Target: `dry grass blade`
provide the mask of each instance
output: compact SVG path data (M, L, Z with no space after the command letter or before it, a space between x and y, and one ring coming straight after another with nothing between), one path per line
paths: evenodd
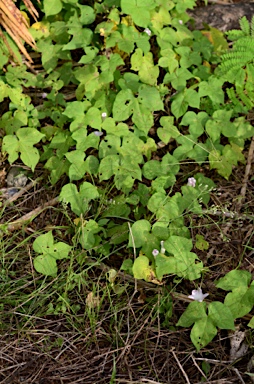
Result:
M28 30L29 25L19 9L15 5L12 0L0 0L0 24L14 41L17 45L20 50L30 62L33 62L31 58L23 45L22 39L34 49L36 49L36 45L34 40ZM34 7L30 0L25 0L24 2L32 16L36 20L38 16L38 13ZM9 45L6 45L10 53L10 55L14 56L13 51L9 49ZM18 59L15 57L16 61Z
M23 0L24 3L29 12L36 21L39 15L37 11L30 0ZM39 4L41 2L38 0Z

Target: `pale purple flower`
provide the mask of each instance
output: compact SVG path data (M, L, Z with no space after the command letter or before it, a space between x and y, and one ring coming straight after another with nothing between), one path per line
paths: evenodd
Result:
M153 256L156 257L159 253L160 252L156 249L155 248L152 252Z
M151 36L151 30L149 28L145 28L144 32L149 36Z
M188 178L187 186L195 187L196 183L196 179L193 177L189 177L191 178Z
M99 131L94 131L93 133L97 136L99 137L103 135L103 132Z
M46 98L48 94L45 92L42 93L42 98L45 99Z
M187 297L196 301L201 302L209 295L209 293L205 293L205 294L202 293L202 289L200 288L196 289L198 290L192 290L192 294Z

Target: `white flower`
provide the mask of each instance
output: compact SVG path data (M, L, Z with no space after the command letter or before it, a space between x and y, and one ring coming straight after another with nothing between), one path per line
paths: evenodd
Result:
M156 257L159 253L160 252L156 249L155 248L152 252L153 256Z
M182 25L183 23L183 21L181 20L177 20L180 22L178 23Z
M94 131L93 133L97 136L99 137L103 135L103 132L99 131Z
M148 36L151 36L151 30L149 28L145 28L144 32L148 34Z
M107 116L107 113L105 112L104 111L101 115L103 121Z
M45 92L42 93L42 98L46 98L48 94Z
M196 290L192 290L192 294L187 297L196 301L201 302L210 294L208 293L204 294L203 295L202 290L203 289L199 288Z
M189 178L188 179L187 186L195 187L196 183L196 179L193 177Z
M161 251L160 252L161 254L165 254L166 249L164 247L164 241L161 241Z

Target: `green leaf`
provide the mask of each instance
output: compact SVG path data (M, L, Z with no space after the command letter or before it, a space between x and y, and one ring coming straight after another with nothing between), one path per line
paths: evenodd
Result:
M171 74L177 69L179 64L178 62L176 53L170 48L165 48L167 49L161 49L160 53L162 57L159 58L158 65L161 67L167 67L169 72L169 74ZM164 84L167 83L168 79L167 81L169 75L167 74L166 74L163 81Z
M91 219L90 220L82 222L80 230L80 236L79 241L83 249L89 250L93 248L97 243L98 246L101 241L101 237L97 235L102 229L101 228L96 221L95 221Z
M224 303L230 310L235 318L239 318L244 316L249 313L252 309L254 304L254 287L253 285L249 288L245 286L238 286L240 287L234 289L230 294L229 292L225 298Z
M47 17L53 15L59 14L61 12L62 8L62 1L60 0L53 0L55 1L48 0L44 0L43 5L44 3L44 9L46 16Z
M227 179L228 179L232 172L232 163L229 162L226 158L226 157L221 155L219 151L215 150L212 150L209 154L210 169L217 169L217 170L219 174Z
M127 273L132 275L133 261L132 259L125 259L122 264L120 270L123 270L127 272Z
M221 329L230 329L234 330L235 328L234 322L234 318L229 308L224 304L220 302L215 301L211 303L210 303L208 307L208 313L210 318L213 322L215 326Z
M149 11L155 8L156 4L154 0L121 0L121 4L122 12L131 15L132 18L135 24L137 24L137 25L145 28L149 25L150 21L150 13Z
M132 269L133 274L135 279L143 279L147 281L151 281L151 280L154 276L154 272L151 266L149 266L149 259L145 256L138 256L134 261Z
M188 68L194 65L198 66L201 65L202 61L200 53L201 52L193 51L189 48L191 47L185 47L178 47L174 50L181 56L180 63L181 69L186 68Z
M49 232L36 238L33 244L33 248L35 252L42 254L34 259L34 266L37 272L41 273L47 276L55 276L57 272L57 267L56 260L60 260L68 257L68 255L72 247L62 242L54 243L54 239L51 230Z
M35 258L33 262L35 270L39 273L40 273L46 276L51 276L55 277L57 274L57 269L58 271L56 260L48 255L40 255Z
M247 287L250 283L252 278L251 273L245 270L233 270L229 272L223 277L216 282L216 287L227 291L232 290L233 290L242 286L243 287Z
M139 102L145 106L148 109L153 112L155 111L164 110L164 108L159 91L154 87L147 85L141 85L138 90L139 94L138 98Z
M180 125L185 126L189 126L189 129L190 133L198 137L199 136L203 134L204 130L204 126L209 117L207 113L203 112L200 112L197 114L192 111L188 111L183 117L181 121Z
M177 276L186 278L191 281L196 279L201 276L201 272L203 268L203 262L196 263L197 256L193 253L189 252L183 252L176 257L167 257L163 255L158 255L156 258L156 274L159 280L163 275L170 274L176 274Z
M88 205L90 201L99 197L98 188L87 182L83 182L80 187L80 191L78 192L76 185L71 183L64 185L59 196L59 200L66 203L70 203L72 211L77 215L84 214L88 209L89 205Z
M251 328L254 328L254 316L253 316L247 325Z
M91 24L94 22L95 18L95 13L93 8L91 7L90 6L77 4L77 5L80 9L81 13L79 19L80 22L85 25Z
M152 180L157 177L161 175L162 175L161 168L161 163L157 160L150 160L145 163L142 169L142 172L145 178L149 180Z
M222 79L218 79L218 78L214 76L210 76L208 80L209 81L204 81L199 84L199 95L200 97L209 96L212 101L216 104L223 104L224 102L224 93L222 89L222 84L223 86L224 80Z
M228 111L222 110L218 110L213 113L212 119L209 119L206 123L206 130L213 142L214 142L219 139L222 132L222 131L230 133L232 130L232 138L234 135L234 131L236 134L236 130L234 124L230 122L231 117L232 113L232 110Z
M12 163L16 160L18 159L19 147L19 143L16 137L17 136L7 135L5 136L4 136L2 144L2 150L3 152L7 152L9 156L8 159L10 163Z
M99 162L98 158L92 155L90 155L86 158L85 162L87 171L90 175L96 176L98 172L99 166Z
M158 209L160 206L164 206L167 201L168 201L168 197L166 195L164 189L163 192L157 192L152 195L148 202L147 207L151 212L155 213Z
M129 242L128 247L138 248L142 247L142 245L146 243L148 235L149 235L151 229L151 225L148 221L143 219L144 220L139 220L134 223L131 228L131 231L129 235ZM134 239L134 243L133 245L133 241Z
M83 151L77 150L73 150L75 151L67 152L66 157L71 164L70 168L69 169L69 173L70 181L77 180L79 180L84 177L85 173L86 173L87 165L84 161L85 154Z
M174 118L171 116L162 116L160 120L161 127L157 129L157 134L160 139L166 144L168 144L171 138L175 139L176 138L180 135L180 133L176 126L174 124Z
M93 35L93 33L90 29L86 28L84 28L80 25L77 24L73 31L69 31L69 33L72 32L73 36L70 42L69 43L64 45L62 49L62 51L66 51L73 50L79 48L83 48L85 49L91 43Z
M217 330L209 316L207 316L195 322L190 335L192 341L198 352L201 348L203 348L204 347L211 342L216 335L217 334Z
M197 234L196 237L195 247L200 250L205 251L203 250L208 250L209 248L209 244L204 238L204 236Z
M193 246L192 241L191 239L187 239L182 237L176 236L171 236L164 244L164 246L168 252L172 254L177 257L183 252L187 252L191 250Z
M176 325L177 326L185 327L189 327L195 323L197 321L207 317L206 310L206 303L204 302L192 301L188 306L181 316L179 320Z
M194 77L193 76L193 75L190 71L185 68L177 68L173 73L169 74L169 73L165 75L163 82L164 84L171 83L172 87L177 90L180 90L186 87L187 81L188 80Z
M140 48L137 48L131 57L131 69L138 72L141 81L147 84L151 85L155 85L157 81L157 79L159 75L159 70L158 65L154 66L153 57L151 52L144 54Z
M8 96L9 90L9 86L2 81L0 81L0 101L1 103L4 99L4 98Z
M155 260L156 270L156 275L159 280L160 280L164 277L162 276L176 274L177 267L176 263L177 263L175 258L173 257L168 257L164 255L160 254L158 255L157 255Z
M52 180L50 180L53 185L57 182L64 173L68 174L68 172L70 165L69 161L65 159L60 159L60 158L56 156L51 156L45 165L45 168L50 170L51 171L50 178Z
M46 253L48 249L52 247L54 243L54 239L52 233L52 231L49 231L49 232L36 238L36 239L33 244L33 248L35 252L40 253Z
M113 109L113 117L115 121L123 121L128 119L133 112L134 97L132 91L128 89L119 92L116 97L114 102Z
M138 100L134 100L133 105L133 115L132 119L134 124L136 125L138 129L146 133L146 135L147 135L154 122L153 117L153 115L151 111L143 105L138 102Z
M231 145L225 145L222 151L222 153L225 158L230 163L236 166L238 162L239 161L243 163L245 163L245 157L242 152L243 148L242 148L237 145L233 143L229 144Z
M103 158L100 163L99 170L99 174L100 180L107 180L111 177L117 173L119 166L119 156L117 155L110 155Z
M2 150L7 152L9 155L9 160L11 163L18 158L18 153L21 152L21 159L25 165L29 166L33 172L39 160L39 154L38 149L32 146L39 142L45 135L33 128L19 128L16 133L16 136L6 135L3 140Z
M171 111L173 114L177 119L183 115L184 115L188 108L188 103L185 99L185 96L183 92L179 92L174 98L171 105Z
M80 101L74 101L68 103L66 108L64 112L62 113L66 116L71 119L75 119L79 117L83 117L84 116L84 112L87 108L86 104L84 102Z
M177 219L181 215L182 211L180 207L180 201L182 197L180 193L176 193L175 195L167 199L165 204L157 207L156 214L156 218L161 221L166 220L164 221L169 221Z
M163 255L158 255L156 258L156 273L159 279L162 277L162 274L176 274L177 276L186 278L190 280L194 280L200 277L203 267L203 262L196 263L197 258L198 259L197 255L189 251L192 249L192 241L188 239L178 236L172 236L164 242L164 246L167 252L174 255L174 257L167 257Z

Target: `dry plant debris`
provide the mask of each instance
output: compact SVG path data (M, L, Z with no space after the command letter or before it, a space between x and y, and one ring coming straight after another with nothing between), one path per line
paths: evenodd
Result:
M14 41L17 45L20 50L30 63L32 59L23 45L22 40L23 40L28 44L34 49L36 49L36 43L31 35L28 30L29 26L27 21L21 12L16 6L12 0L0 0L0 24ZM30 0L23 0L29 12L36 21L39 14L33 5ZM0 28L0 36L3 40L11 56L13 56L18 62L18 60L10 46L7 41L4 35L2 30Z

